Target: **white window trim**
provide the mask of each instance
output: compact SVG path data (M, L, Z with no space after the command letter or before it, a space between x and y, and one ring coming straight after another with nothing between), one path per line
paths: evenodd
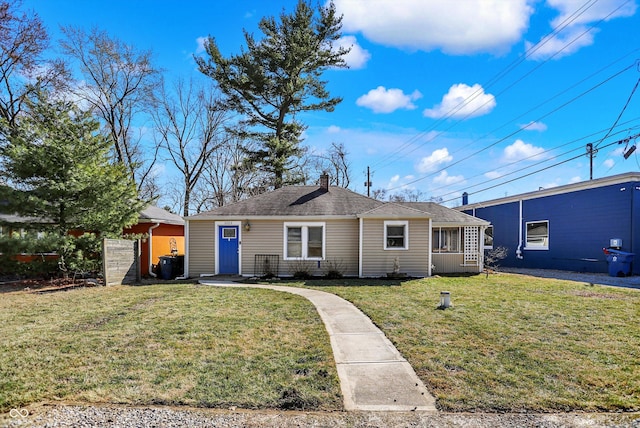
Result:
M493 225L489 225L491 226L488 226L482 230L482 239L483 249L486 250L490 250L494 248L493 244L491 245L485 245L484 242L485 242L484 239L486 232L490 227L494 233L495 231L495 229ZM494 238L493 235L492 238Z
M464 254L463 246L464 246L463 228L459 226L437 226L433 227L433 231L437 230L440 237L443 229L447 230L454 229L458 229L457 238L457 251L452 252L450 251L441 251L440 248L433 250L433 241L431 244L432 252L435 254L447 254L451 255L456 254Z
M395 251L405 251L409 249L409 221L404 220L402 221L395 220L393 221L384 221L384 238L383 245L384 250ZM388 230L388 226L404 226L405 235L404 238L404 247L391 247L387 246L388 238L387 234Z
M549 220L539 220L533 221L525 222L525 226L524 230L525 232L525 236L524 240L525 244L524 250L535 251L548 251L549 249L550 231L550 227L549 229L550 224ZM535 223L547 223L547 246L528 246L528 225Z
M283 230L283 260L325 260L326 258L326 222L285 222ZM322 257L307 257L308 243L308 227L322 227ZM298 228L298 227L302 229L302 257L288 257L288 228Z

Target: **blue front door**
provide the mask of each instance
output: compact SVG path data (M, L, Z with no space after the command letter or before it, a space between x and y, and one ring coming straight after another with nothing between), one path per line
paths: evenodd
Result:
M239 230L239 226L221 226L219 229L218 243L219 251L219 274L239 274L239 239L238 234Z

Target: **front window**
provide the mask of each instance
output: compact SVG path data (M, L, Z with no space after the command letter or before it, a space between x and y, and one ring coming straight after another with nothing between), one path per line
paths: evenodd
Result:
M493 249L493 235L494 229L493 231L493 226L489 226L485 229L484 236L484 249Z
M526 249L549 249L549 221L539 221L537 222L526 222Z
M296 258L302 257L302 227L291 227L287 229L287 257L291 257Z
M285 259L305 259L320 260L324 259L324 223L319 223L297 224L289 223L285 223Z
M460 252L460 228L433 228L432 245L432 249L434 253L456 253Z
M408 249L408 221L385 221L384 227L385 229L385 250L404 250Z

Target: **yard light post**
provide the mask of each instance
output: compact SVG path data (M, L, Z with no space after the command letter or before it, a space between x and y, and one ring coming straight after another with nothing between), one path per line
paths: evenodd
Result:
M451 306L450 293L449 291L442 291L440 294L440 303L439 308L444 309L448 308Z

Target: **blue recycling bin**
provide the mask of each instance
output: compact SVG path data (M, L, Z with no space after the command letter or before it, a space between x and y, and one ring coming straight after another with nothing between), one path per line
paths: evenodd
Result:
M609 267L608 270L609 275L613 277L620 277L629 276L631 273L631 264L634 257L634 253L630 253L618 250L608 248L604 249Z

